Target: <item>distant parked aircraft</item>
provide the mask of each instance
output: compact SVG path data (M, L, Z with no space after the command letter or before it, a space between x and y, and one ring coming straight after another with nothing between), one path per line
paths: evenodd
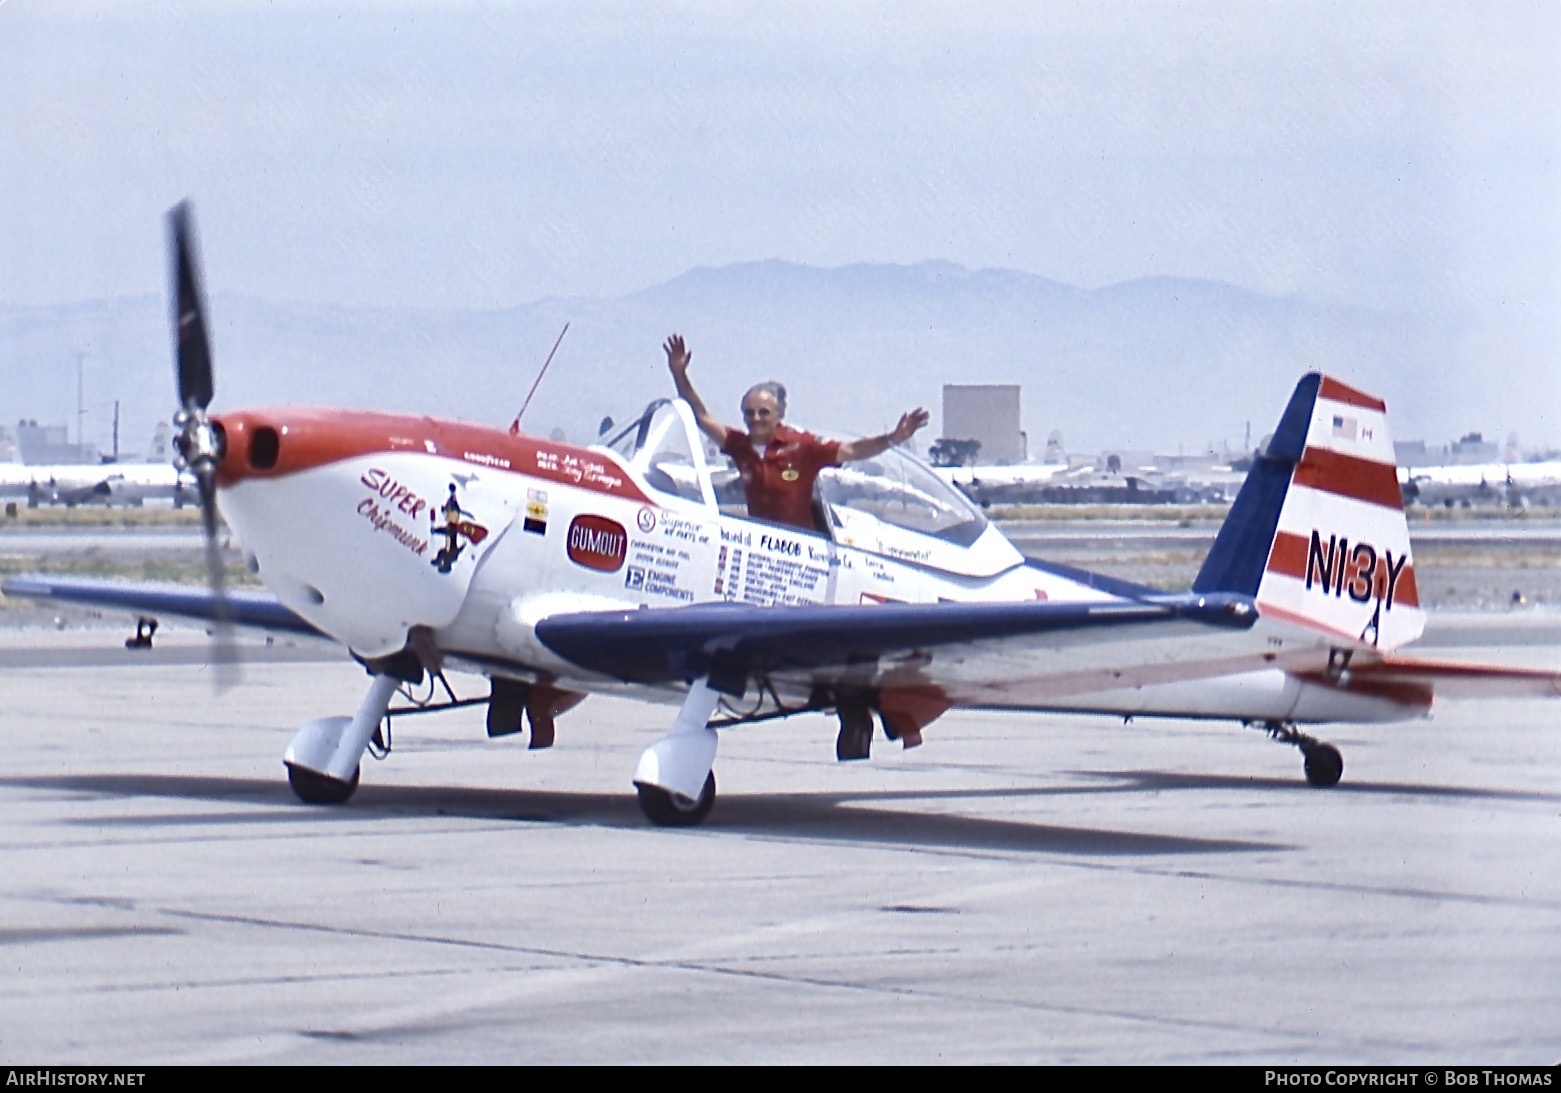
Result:
M181 473L170 463L111 463L46 465L0 464L0 499L25 501L29 507L60 504L71 506L89 504L138 506L149 500L170 501L176 507L198 500L195 478L187 473Z
M1399 478L1406 502L1429 506L1442 505L1450 507L1482 504L1502 504L1515 507L1541 503L1561 503L1561 461L1522 463L1493 463L1412 468L1399 468Z

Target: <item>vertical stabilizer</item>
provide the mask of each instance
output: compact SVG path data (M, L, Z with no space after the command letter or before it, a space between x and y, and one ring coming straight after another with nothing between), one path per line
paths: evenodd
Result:
M1258 457L1194 585L1195 592L1230 591L1253 596L1261 614L1388 650L1416 639L1424 627L1384 402L1329 377L1310 374L1299 383L1268 449Z

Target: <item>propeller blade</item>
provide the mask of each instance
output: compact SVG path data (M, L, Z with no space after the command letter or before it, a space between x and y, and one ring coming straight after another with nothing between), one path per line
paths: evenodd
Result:
M227 582L218 538L215 475L215 468L211 469L197 477L203 523L207 577L215 605L213 661L216 669L216 686L220 693L239 681L239 661L230 606L227 596Z
M233 636L231 610L227 597L226 578L218 535L214 469L197 475L197 480L203 524L207 578L214 599L215 615L212 635L214 639L213 658L217 673L216 682L220 692L237 682L237 651Z
M192 209L186 200L168 212L171 263L173 268L173 322L175 334L176 376L180 407L186 411L206 408L214 397L214 387L211 357L199 270L195 257L197 252Z
M225 690L237 680L238 659L219 539L216 480L224 442L219 428L209 421L205 412L214 397L214 378L199 271L192 208L183 201L167 213L172 271L172 318L174 330L176 386L181 410L175 417L181 431L174 441L183 461L196 480L203 525L207 579L214 600L213 657L217 690Z

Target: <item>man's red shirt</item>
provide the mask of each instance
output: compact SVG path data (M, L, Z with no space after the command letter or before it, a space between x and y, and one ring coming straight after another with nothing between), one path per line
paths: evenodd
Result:
M762 455L755 448L748 432L730 428L722 451L733 459L741 474L750 516L809 530L816 530L812 504L813 487L818 473L822 468L840 465L841 442L823 440L807 432L778 425L772 440Z

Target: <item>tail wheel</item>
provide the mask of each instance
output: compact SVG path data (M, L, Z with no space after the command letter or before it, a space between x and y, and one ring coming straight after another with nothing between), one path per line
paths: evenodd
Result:
M1304 769L1307 780L1311 785L1321 788L1331 787L1339 783L1343 770L1342 754L1334 746L1324 743L1318 743L1306 749L1304 755Z
M636 787L641 808L647 818L656 826L677 827L698 825L707 817L713 806L716 796L716 786L713 771L708 774L698 800L691 802L659 787L637 783Z
M297 797L304 803L322 805L335 805L344 803L352 796L358 786L361 770L356 766L349 781L343 781L288 763L288 775L290 786Z

